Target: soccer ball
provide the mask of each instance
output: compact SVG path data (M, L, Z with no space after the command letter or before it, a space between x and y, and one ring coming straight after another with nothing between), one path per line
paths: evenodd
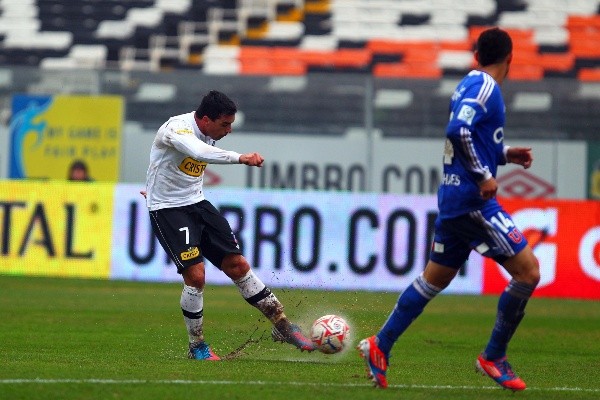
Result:
M346 321L341 316L329 314L321 317L314 321L311 327L311 339L319 351L326 354L332 354L337 353L343 350L349 340L349 334L350 328Z

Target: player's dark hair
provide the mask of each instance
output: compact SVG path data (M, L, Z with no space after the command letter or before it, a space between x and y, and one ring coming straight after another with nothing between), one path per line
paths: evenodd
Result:
M498 63L504 60L512 51L512 40L507 32L496 27L483 31L480 35L477 41L476 47L478 54L477 58L480 65L485 66Z
M210 90L204 97L195 113L196 117L200 120L205 115L212 120L215 120L223 115L233 115L237 112L237 108L234 102L226 95L216 90Z

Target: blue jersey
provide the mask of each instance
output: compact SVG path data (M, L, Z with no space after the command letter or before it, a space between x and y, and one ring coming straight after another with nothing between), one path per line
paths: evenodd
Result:
M505 121L505 106L499 86L489 74L481 71L471 71L458 85L451 99L449 120L446 130L446 140L443 161L443 176L438 192L438 205L441 218L450 218L459 216L482 208L486 204L480 194L479 183L497 175L497 167L506 163L503 140L503 129ZM495 198L488 201L496 202Z

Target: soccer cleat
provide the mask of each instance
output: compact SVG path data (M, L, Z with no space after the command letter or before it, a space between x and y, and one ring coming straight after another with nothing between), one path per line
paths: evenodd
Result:
M388 364L388 356L385 355L378 346L376 336L371 336L371 337L361 340L357 347L361 356L364 360L366 365L367 376L372 379L377 387L385 388L388 386L386 377L386 373Z
M306 351L310 352L315 350L316 348L311 340L304 336L301 329L298 325L286 321L284 322L278 323L279 327L273 326L271 334L273 341L280 342L285 342L293 345L302 351Z
M216 361L220 360L220 357L215 354L209 346L209 345L204 342L197 342L199 343L190 344L188 354L188 358L191 359L203 360Z
M482 372L482 375L486 375L493 379L498 384L504 388L516 391L526 390L526 383L514 373L505 356L496 360L487 360L480 354L476 361L476 371Z

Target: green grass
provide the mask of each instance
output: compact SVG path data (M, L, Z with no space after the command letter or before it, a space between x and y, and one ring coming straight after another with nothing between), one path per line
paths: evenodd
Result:
M387 390L375 390L366 379L362 362L354 349L335 355L301 353L290 346L269 341L270 324L241 298L234 286L207 287L205 291L205 334L216 352L223 357L253 339L236 357L220 362L199 362L185 359L187 340L179 306L181 285L145 283L0 276L0 399L315 399L433 399L491 399L519 397L525 399L600 399L600 302L535 299L530 300L528 313L514 339L509 352L512 365L530 386L527 391L516 394L500 389L489 379L474 373L473 361L485 344L494 321L496 297L438 296L395 346L388 375L390 386ZM354 342L377 331L395 303L398 293L333 292L275 289L289 316L306 327L315 317L332 312L345 316L351 324Z

